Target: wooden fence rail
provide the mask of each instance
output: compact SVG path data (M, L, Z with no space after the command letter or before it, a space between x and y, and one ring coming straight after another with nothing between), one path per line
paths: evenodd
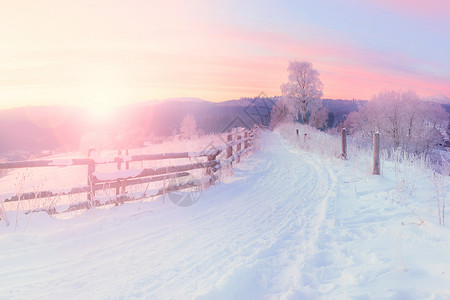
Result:
M87 166L87 184L69 188L29 192L18 194L0 194L0 203L43 198L66 196L76 194L87 193L87 200L71 204L61 213L112 204L117 205L126 202L133 201L147 197L162 195L174 191L185 189L189 187L214 184L218 179L216 172L229 165L234 161L238 161L243 154L251 150L252 142L258 131L258 126L252 130L236 133L234 141L232 133L227 136L227 143L212 149L198 152L190 152L134 155L121 155L120 150L117 157L104 158L91 156L92 149L88 150L90 157L79 159L61 159L11 162L0 163L0 169L11 169L45 167L54 167ZM147 190L135 193L127 193L124 187L161 181L172 180L177 178L189 176L191 170L206 169L205 176L202 180L194 180L153 190ZM156 161L170 159L184 159L206 159L206 161L199 161L187 164L154 168L129 169L129 162ZM97 190L116 189L115 196L109 198L105 201L101 201L95 197ZM113 172L102 172L96 171L96 166L102 164L117 164L117 170ZM50 214L58 213L55 207L48 207L31 210L28 212L45 211ZM216 158L226 150L226 158L222 161ZM122 163L126 164L125 170L120 167Z

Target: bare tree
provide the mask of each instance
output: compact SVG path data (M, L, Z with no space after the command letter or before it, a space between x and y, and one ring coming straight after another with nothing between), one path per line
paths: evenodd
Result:
M283 96L287 97L300 112L303 124L307 124L307 114L310 113L312 106L318 105L323 93L322 94L323 85L319 77L319 72L313 68L312 64L308 62L293 61L289 63L288 71L289 75L288 74L289 81L281 86L281 89Z

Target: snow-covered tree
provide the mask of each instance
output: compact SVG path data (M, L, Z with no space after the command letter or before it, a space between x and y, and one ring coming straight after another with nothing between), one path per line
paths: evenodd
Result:
M318 104L311 107L310 113L309 124L314 127L320 129L326 128L327 127L328 113L328 108L320 104L320 100Z
M319 72L313 68L311 63L307 62L291 61L287 69L289 74L288 77L289 81L281 86L281 91L283 96L290 100L288 102L296 108L300 113L303 124L307 124L307 115L311 113L312 107L321 105L320 100L323 94L322 91L323 85L319 77Z
M288 99L285 97L281 97L275 104L272 109L271 111L270 118L270 122L269 127L274 128L281 123L294 120L294 116L293 105L288 104Z
M359 134L364 135L365 133L365 129L369 126L365 126L365 122L363 114L361 112L363 108L364 107L360 107L358 111L354 111L350 112L348 116L345 119L342 125L342 127L347 129L347 132L351 135L355 135ZM367 137L372 135L373 134L368 134Z
M191 115L189 114L185 116L181 124L180 128L180 132L181 136L185 138L189 138L189 139L197 135L197 124L195 118Z
M102 131L92 131L90 132L84 133L80 139L80 150L86 152L89 148L94 147L97 152L101 152L103 150L107 149L111 149L113 146L111 142L112 139L110 137L106 132Z
M382 91L365 105L361 107L358 112L352 112L348 117L344 125L352 133L361 133L361 136L372 140L374 132L379 131L382 133L384 147L396 149L400 148L404 151L417 154L427 154L429 150L442 140L442 134L448 125L448 115L444 110L441 105L429 102L421 101L414 91L391 91Z

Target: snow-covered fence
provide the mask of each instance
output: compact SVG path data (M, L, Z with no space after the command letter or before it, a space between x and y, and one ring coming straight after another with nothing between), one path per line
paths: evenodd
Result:
M144 198L157 196L195 186L205 187L215 183L218 179L216 172L229 165L234 161L239 161L241 156L252 149L253 141L258 131L258 126L251 130L247 130L228 135L226 144L222 146L213 146L206 150L195 152L168 153L152 154L128 155L128 150L124 156L119 151L118 156L106 158L95 156L95 149L89 149L88 158L76 159L60 159L10 162L0 163L0 170L5 169L33 168L38 167L54 167L87 166L87 184L69 188L26 192L18 194L0 194L0 204L25 200L34 200L40 198L47 198L67 196L77 194L87 193L87 200L71 204L63 210L53 207L47 207L32 209L28 212L44 211L50 214L61 213L107 205L115 205ZM170 159L188 159L192 163L158 167L134 169L129 168L130 162L159 161L167 160ZM192 174L190 172L201 169L205 170L205 177L200 180L190 180L165 187L165 181L188 176ZM152 183L163 182L163 186L156 189L137 192L127 192L125 187ZM105 200L95 196L97 191L115 189L115 195ZM100 172L96 166L117 164L116 170L112 172ZM225 159L219 159L219 154L226 151ZM125 162L125 169L120 168Z

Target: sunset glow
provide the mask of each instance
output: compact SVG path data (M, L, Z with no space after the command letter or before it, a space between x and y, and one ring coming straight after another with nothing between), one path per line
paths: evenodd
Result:
M111 120L109 119L113 117L113 112L115 111L116 107L110 105L115 102L110 98L106 96L100 96L100 95L94 98L93 98L91 103L87 106L90 118L99 123L101 123Z
M435 0L426 3L419 1L346 1L342 0L285 2L269 1L248 2L232 1L179 1L174 2L137 0L120 2L100 1L17 1L7 0L0 3L0 38L5 41L0 48L0 108L33 105L61 104L88 107L100 118L107 117L109 107L144 101L174 97L196 97L211 101L219 101L256 96L262 91L271 96L280 94L280 85L287 80L286 69L290 60L309 60L321 74L325 98L366 99L384 89L415 89L420 96L441 95L450 96L450 33L450 8L447 1Z

